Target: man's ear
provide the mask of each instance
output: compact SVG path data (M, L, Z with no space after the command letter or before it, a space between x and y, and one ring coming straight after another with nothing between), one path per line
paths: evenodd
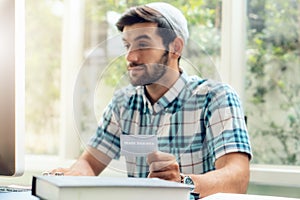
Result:
M171 45L170 49L171 53L178 57L181 56L183 49L184 43L182 39L183 38L178 37L176 37L172 43L169 45Z

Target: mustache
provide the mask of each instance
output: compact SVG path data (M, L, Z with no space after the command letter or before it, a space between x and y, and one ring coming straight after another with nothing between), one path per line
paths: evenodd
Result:
M154 65L159 66L163 66L167 67L169 66L161 63L157 63L145 64L132 62L130 63L129 64L128 62L127 67L132 67L130 68L135 67L145 67Z
M128 65L128 67L137 67L137 66L141 67L145 67L148 65L134 62L130 62Z

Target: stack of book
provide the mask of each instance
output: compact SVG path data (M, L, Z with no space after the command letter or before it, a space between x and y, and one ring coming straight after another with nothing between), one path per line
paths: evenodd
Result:
M187 185L155 178L137 178L115 177L72 176L34 176L32 182L32 195L36 196L43 199L54 200L67 200L71 199L82 200L104 199L111 200L158 200L160 199L164 200L168 199L173 200L190 200L190 187Z

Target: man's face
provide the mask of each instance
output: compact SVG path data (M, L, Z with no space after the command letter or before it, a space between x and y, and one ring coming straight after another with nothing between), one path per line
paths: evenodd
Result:
M126 58L127 62L127 67L131 83L135 86L140 85L148 85L156 82L166 73L168 66L168 52L165 48L163 44L162 39L157 33L157 25L154 23L139 23L129 26L125 26L123 32L123 38L124 44L127 50Z

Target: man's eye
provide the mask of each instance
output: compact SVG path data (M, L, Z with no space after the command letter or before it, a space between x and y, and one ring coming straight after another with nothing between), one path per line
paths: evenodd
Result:
M138 45L140 49L150 48L149 47L149 45L145 43L139 43L139 45Z
M127 49L128 50L130 46L129 44L124 44L125 49Z

